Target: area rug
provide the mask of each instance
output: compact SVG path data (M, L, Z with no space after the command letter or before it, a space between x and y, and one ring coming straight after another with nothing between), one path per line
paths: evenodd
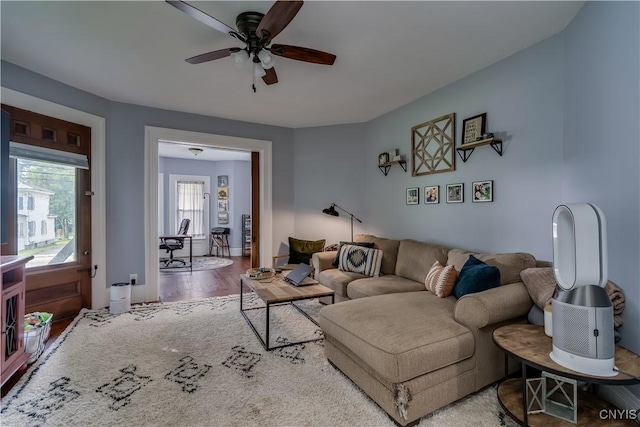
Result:
M193 257L193 271L199 271L210 270L225 267L230 265L234 262L231 258L215 257ZM190 272L191 271L189 267L185 267L178 263L173 263L171 268L164 268L164 265L161 261L160 266L160 272L165 273ZM189 261L188 258L179 258L186 261L187 265Z
M133 307L129 313L112 315L106 310L83 310L58 339L37 361L2 400L0 416L3 426L344 426L394 426L392 422L380 408L342 374L331 366L323 356L323 340L265 352L239 311L239 295L189 302L153 304ZM500 410L494 387L490 387L423 418L419 426L484 426L513 425ZM322 337L322 331L290 305L271 308L271 343L275 344ZM264 309L248 311L259 332L264 330ZM297 304L313 317L322 306L314 301L304 301ZM260 307L262 303L250 295L243 299L251 307Z

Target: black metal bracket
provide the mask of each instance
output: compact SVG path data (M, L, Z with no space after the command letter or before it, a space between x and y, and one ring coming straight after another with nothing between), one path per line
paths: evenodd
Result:
M379 168L386 177L391 167L394 164L399 164L406 173L407 171L406 160L397 160L399 161L387 162L389 163L379 164L378 166Z
M460 156L464 163L467 161L477 146L478 147L484 145L489 145L501 156L503 155L503 151L502 140L498 138L492 138L468 144L474 146L470 147L464 147L464 145L456 148L456 150Z

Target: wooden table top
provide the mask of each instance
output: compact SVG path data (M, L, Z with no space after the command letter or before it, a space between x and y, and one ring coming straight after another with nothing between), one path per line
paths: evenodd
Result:
M550 372L570 378L591 383L619 385L640 383L640 381L622 372L613 377L604 377L585 374L563 367L552 360L548 355L552 350L552 338L544 334L544 327L528 324L513 324L497 328L493 334L494 341L501 349L529 365L541 370ZM627 372L636 377L640 377L640 356L616 344L615 353L615 366L621 371Z
M319 297L330 296L334 294L333 290L320 284L315 280L308 278L304 280L311 281L315 284L298 287L291 285L285 281L281 275L277 275L271 279L263 280L260 281L248 278L245 273L241 277L242 282L249 287L266 303L271 304Z

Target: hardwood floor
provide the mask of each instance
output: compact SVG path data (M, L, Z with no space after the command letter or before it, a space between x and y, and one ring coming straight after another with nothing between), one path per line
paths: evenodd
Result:
M159 298L161 302L197 300L209 297L230 295L239 293L240 276L250 267L250 257L230 257L234 261L231 265L213 270L188 272L161 272L159 276ZM73 318L60 319L56 320L54 316L54 321L51 328L50 336L46 344L46 349L56 340L73 320ZM25 373L26 367L18 372L2 386L0 395L4 397Z

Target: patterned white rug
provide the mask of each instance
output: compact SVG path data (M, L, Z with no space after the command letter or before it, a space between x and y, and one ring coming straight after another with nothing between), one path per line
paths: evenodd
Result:
M228 266L234 263L232 259L221 257L193 257L193 271L198 271L211 270ZM184 267L179 263L172 263L172 266L168 268L164 268L164 263L160 262L160 273L191 272L189 266ZM184 260L188 265L189 259L188 258L178 258Z
M130 313L110 315L107 310L83 311L2 400L0 417L3 426L332 426L394 426L383 411L344 376L329 364L323 354L323 341L319 341L266 352L239 312L239 296L235 295L192 302L165 303L133 307ZM489 388L423 418L419 426L486 426L513 425L499 409L494 387ZM321 331L291 306L272 307L271 339L272 344L322 337ZM260 331L264 332L264 309L248 312ZM298 304L314 317L322 306L312 300ZM262 303L249 296L249 306L258 307Z

